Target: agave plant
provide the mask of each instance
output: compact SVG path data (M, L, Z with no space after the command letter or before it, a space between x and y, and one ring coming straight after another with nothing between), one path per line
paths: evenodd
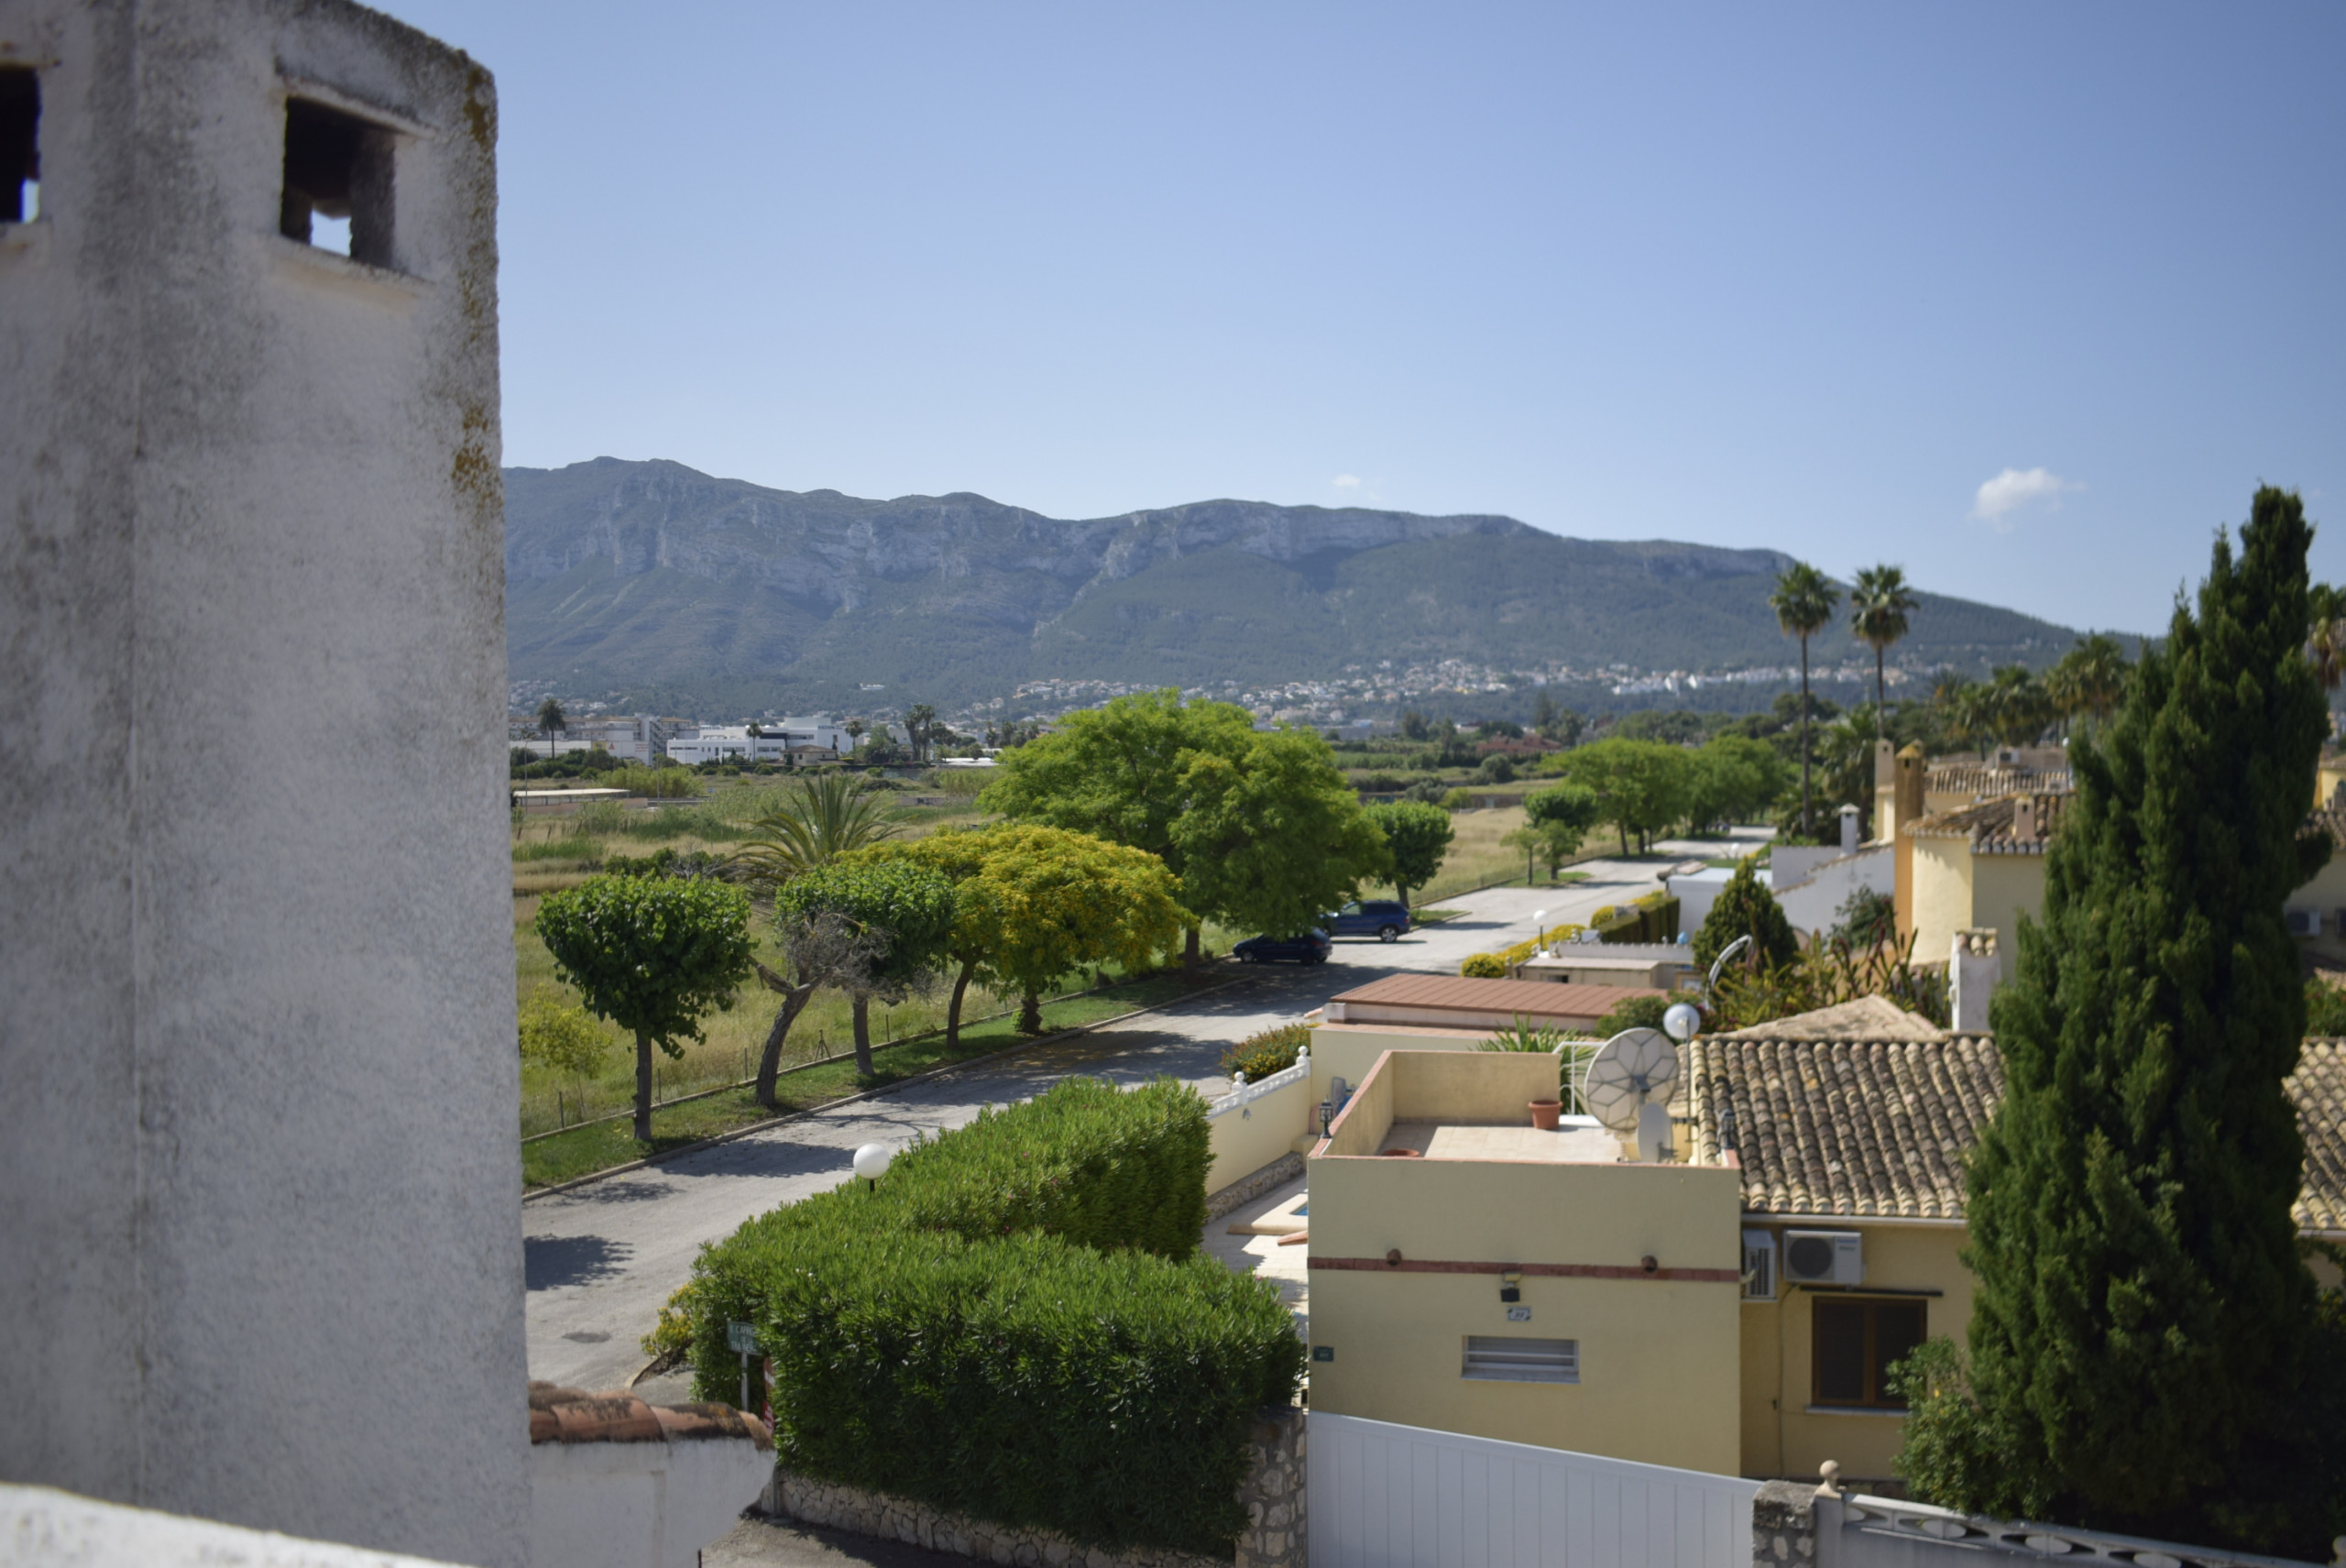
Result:
M1487 1051L1551 1054L1558 1058L1560 1095L1565 1113L1580 1113L1583 1108L1579 1089L1579 1076L1596 1047L1590 1041L1570 1039L1555 1027L1536 1022L1524 1014L1516 1014L1510 1022L1476 1045L1478 1050Z
M780 806L751 822L752 836L727 862L730 876L765 895L795 877L854 850L882 842L901 830L894 812L883 806L883 797L865 792L859 779L842 772L829 772L800 782L784 795Z

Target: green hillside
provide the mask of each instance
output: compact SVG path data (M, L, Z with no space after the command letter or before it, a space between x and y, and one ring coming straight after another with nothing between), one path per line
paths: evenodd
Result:
M1560 538L1502 517L1447 517L1222 501L1098 520L1058 521L970 495L863 500L832 492L788 493L698 474L679 465L601 459L559 470L508 469L508 648L513 681L684 712L871 705L870 686L948 706L1006 696L1020 683L1051 678L1189 685L1315 679L1388 660L1397 668L1455 659L1506 671L1548 668L1716 671L1788 663L1795 657L1764 601L1785 557L1775 551ZM2074 640L2073 631L1990 606L1927 594L1897 660L1910 667L2050 662ZM1864 655L1836 627L1812 644L1820 667Z

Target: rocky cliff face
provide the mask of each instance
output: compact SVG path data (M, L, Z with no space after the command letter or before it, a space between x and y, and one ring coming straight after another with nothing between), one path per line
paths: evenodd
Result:
M583 565L605 562L622 577L664 568L713 581L754 583L816 609L852 611L870 602L875 583L908 584L926 579L1025 578L1037 619L1072 602L1093 585L1123 581L1164 562L1227 546L1284 565L1331 552L1352 553L1409 541L1529 532L1523 523L1501 517L1445 517L1219 500L1096 520L1059 521L969 493L867 501L831 491L786 492L710 477L670 462L626 463L606 457L559 470L509 470L508 574L516 588L557 577Z
M597 460L556 470L507 470L508 642L512 678L678 710L745 711L833 703L989 700L1038 678L1186 686L1325 678L1344 668L1462 661L1506 671L1551 667L1712 670L1782 663L1792 656L1765 598L1786 557L1774 551L1562 538L1499 516L1438 516L1219 500L1101 519L1061 521L966 493L871 501L829 491L785 492L698 473L675 463ZM2010 613L1928 595L1902 653L1976 667L2067 646L2067 633ZM1836 624L1811 650L1820 664L1855 654Z

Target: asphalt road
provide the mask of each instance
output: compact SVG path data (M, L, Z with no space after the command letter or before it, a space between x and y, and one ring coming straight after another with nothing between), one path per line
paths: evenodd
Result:
M1389 944L1347 939L1323 966L1225 967L1237 984L1059 1043L1036 1045L854 1103L792 1119L754 1135L523 1203L530 1376L593 1390L623 1385L643 1362L638 1343L669 1294L685 1279L700 1245L729 1234L748 1218L846 1179L853 1148L871 1141L896 1146L973 1119L981 1107L1030 1098L1069 1074L1089 1074L1132 1085L1169 1074L1213 1095L1228 1088L1216 1065L1224 1046L1384 975L1407 970L1454 973L1464 957L1529 938L1537 910L1551 927L1650 890L1681 846L1666 846L1652 859L1584 862L1589 880L1564 887L1492 889L1444 903L1467 914Z

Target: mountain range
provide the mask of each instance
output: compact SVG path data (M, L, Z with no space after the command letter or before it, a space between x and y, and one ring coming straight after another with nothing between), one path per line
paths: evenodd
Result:
M789 492L708 476L673 462L599 458L559 469L506 469L509 672L515 684L688 714L932 703L949 710L1047 679L1153 685L1253 686L1455 660L1499 670L1717 670L1791 663L1796 656L1765 599L1790 557L1776 550L1564 538L1502 516L1444 516L1218 500L1087 520L1058 520L968 493L865 500L832 491ZM2049 663L2076 633L2009 610L1924 591L1896 659L1910 668ZM1820 667L1868 654L1837 624L1813 640L1811 657Z

